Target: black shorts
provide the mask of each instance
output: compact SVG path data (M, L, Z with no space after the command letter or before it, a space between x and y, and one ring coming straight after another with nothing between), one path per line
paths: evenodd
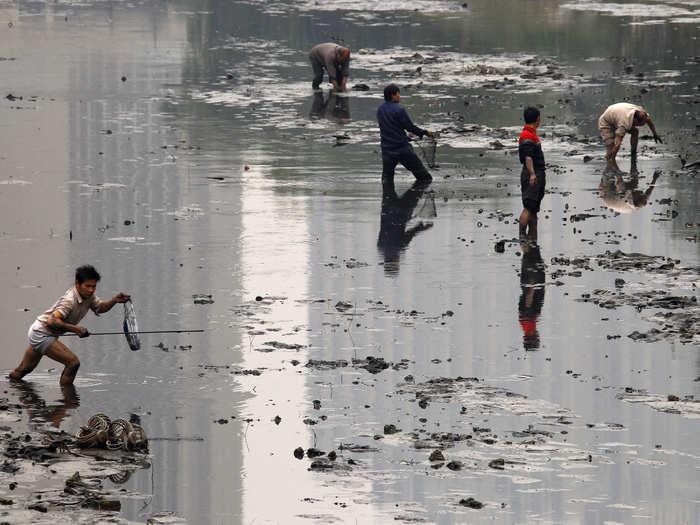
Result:
M530 174L526 167L523 167L520 180L521 184L522 200L524 208L532 213L537 214L540 210L540 204L545 194L546 176L544 171L536 172L536 179L535 184L530 184Z

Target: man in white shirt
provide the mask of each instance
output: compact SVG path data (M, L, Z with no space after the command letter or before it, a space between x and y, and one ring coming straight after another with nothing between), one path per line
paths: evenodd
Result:
M90 309L97 315L107 312L117 303L123 303L130 300L130 295L120 292L107 301L101 301L95 294L97 283L101 277L92 265L85 265L76 269L75 278L75 286L69 289L52 307L37 318L28 331L29 345L19 366L9 374L9 379L20 380L34 370L44 355L64 365L64 370L58 382L62 385L72 384L80 365L80 360L69 348L59 341L58 337L68 332L72 332L82 338L90 336L87 329L78 324Z
M616 162L616 156L621 146L625 133L631 133L630 141L632 157L636 155L639 134L638 127L647 124L652 132L655 142L662 143L661 139L657 132L650 116L641 106L628 103L617 103L608 107L600 117L598 123L602 138L606 146L607 168L620 172Z

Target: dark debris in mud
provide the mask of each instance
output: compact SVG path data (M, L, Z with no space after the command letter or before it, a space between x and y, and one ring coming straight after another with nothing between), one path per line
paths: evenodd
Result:
M377 374L387 369L399 370L408 368L409 360L404 359L396 363L386 361L380 357L367 356L365 359L353 359L349 362L345 360L338 360L330 361L310 359L305 366L311 368L318 370L328 370L347 367L351 365L353 368L365 370L372 374Z
M481 502L471 497L468 498L460 500L458 504L461 506L467 507L473 509L479 509L483 508L484 504Z
M15 498L1 498L4 515L24 508L56 516L55 522L64 522L68 519L66 511L74 512L78 508L107 513L118 513L121 509L121 499L125 494L121 491L106 488L103 482L107 480L116 485L121 485L129 479L133 471L140 468L150 468L148 456L139 452L114 449L85 449L85 431L77 437L65 432L15 432L6 425L3 429L3 454L5 459L0 466L0 481L17 480L8 482L9 490L17 489ZM59 482L61 477L56 468L58 463L75 467L74 473L54 488L44 488L36 492L26 481L26 476L39 476L51 482ZM0 410L19 416L24 407L3 399ZM118 430L126 428L115 424L126 420L115 420L104 433L108 444L111 439L117 439ZM106 471L119 473L102 474Z
M700 330L700 308L697 297L697 286L700 276L700 268L682 266L680 261L660 256L652 256L636 253L626 253L619 250L606 252L597 256L555 257L551 259L552 266L559 266L551 274L552 279L558 279L565 276L581 277L583 271L594 271L594 268L600 268L613 272L636 272L644 275L643 282L632 283L630 279L615 278L612 289L599 288L588 292L583 292L577 301L582 302L589 302L606 309L614 309L625 306L634 308L640 312L646 312L645 319L659 326L646 331L635 330L627 335L634 341L653 342L663 340L678 340L683 343L698 341ZM575 268L571 272L564 268ZM608 339L618 337L613 335Z

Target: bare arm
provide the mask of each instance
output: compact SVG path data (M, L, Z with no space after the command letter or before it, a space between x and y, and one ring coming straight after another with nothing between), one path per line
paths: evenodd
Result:
M130 298L131 295L120 292L110 299L106 301L101 301L98 308L97 313L104 313L109 311L115 304L127 302Z
M625 135L616 135L615 142L609 156L607 156L608 161L609 160L615 157L621 146L624 136Z
M50 315L45 324L51 329L57 332L71 332L76 334L81 337L86 337L90 334L87 329L81 326L67 323L63 320L63 314L57 310L54 310Z
M654 124L652 120L648 115L646 123L652 132L655 142L662 142L660 137L657 132Z
M530 174L530 179L529 181L530 185L534 185L536 181L536 176L534 168L534 165L532 157L526 155L525 160L525 164Z

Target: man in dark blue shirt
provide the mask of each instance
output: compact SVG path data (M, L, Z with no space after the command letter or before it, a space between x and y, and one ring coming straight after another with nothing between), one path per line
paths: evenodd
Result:
M432 132L420 128L414 125L403 107L399 105L400 97L400 89L394 84L390 84L384 88L385 102L378 108L377 117L380 129L383 167L382 178L393 180L396 165L400 163L407 169L413 173L418 182L428 183L433 180L429 173L415 153L406 134L405 130L421 137L425 135L432 136Z
M536 131L541 122L540 110L535 107L527 107L523 113L525 124L524 128L519 139L519 157L522 164L521 179L521 185L523 209L519 219L519 231L521 237L537 241L537 232L538 214L541 202L545 194L546 179L545 168L545 161L540 140L536 135Z

